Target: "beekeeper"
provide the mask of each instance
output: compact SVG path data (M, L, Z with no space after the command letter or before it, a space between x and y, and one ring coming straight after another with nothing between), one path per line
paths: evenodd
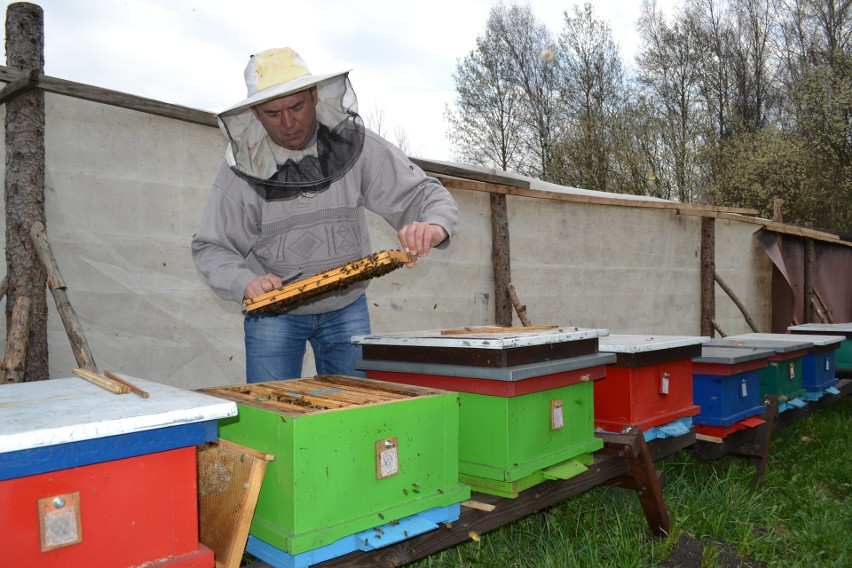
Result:
M458 227L458 207L451 195L436 179L428 176L398 148L365 127L357 111L357 100L346 72L312 75L302 58L290 48L276 48L251 56L244 73L249 97L217 115L229 146L206 202L199 231L191 243L194 262L210 287L222 298L240 303L276 288L300 271L302 279L372 254L365 209L378 213L397 231L401 249L423 258L433 247L446 248ZM317 374L364 375L353 368L361 347L351 343L351 336L371 333L365 281L331 292L280 313L244 314L247 382L257 382L301 377L307 341L312 346Z

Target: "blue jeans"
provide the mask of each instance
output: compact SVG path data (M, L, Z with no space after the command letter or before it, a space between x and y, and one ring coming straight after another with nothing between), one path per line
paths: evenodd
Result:
M314 355L317 374L338 374L363 377L365 373L354 370L354 362L361 357L361 346L351 343L351 337L357 335L369 335L370 323L366 295L361 295L355 302L339 310L315 315L269 314L248 314L244 320L247 383L253 383L302 377L302 364L306 349L306 342L310 342Z

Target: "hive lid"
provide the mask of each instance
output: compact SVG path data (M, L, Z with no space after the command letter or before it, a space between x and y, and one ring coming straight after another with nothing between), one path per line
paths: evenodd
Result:
M809 334L805 337L798 335L768 333L751 333L739 335L728 336L727 339L742 339L746 340L757 339L761 339L783 341L794 343L808 342L818 346L827 346L834 345L839 346L844 340L843 336L839 335L819 335Z
M407 400L418 397L450 394L450 391L392 383L369 379L337 375L319 375L314 377L227 386L203 389L202 392L242 404L267 410L294 417L379 404L384 404Z
M454 377L462 377L512 382L553 374L610 364L615 362L615 355L600 353L544 362L504 367L480 367L464 365L434 364L397 361L371 360L358 360L355 365L356 369Z
M744 338L740 339L729 338L714 339L708 344L711 346L723 346L743 348L765 348L774 350L777 353L787 353L810 349L814 344L808 341L803 338L799 341L782 341L774 339L760 339L754 338L748 339Z
M37 448L212 420L237 415L236 404L202 394L150 381L128 377L129 381L149 393L149 398L142 398L131 393L116 394L77 377L72 377L0 386L0 453Z
M698 336L649 335L616 334L607 336L599 341L599 348L600 352L621 353L638 353L663 350L704 344L710 341L710 337Z
M815 333L838 334L847 338L852 337L852 322L847 322L843 323L807 323L798 325L790 326L787 329L792 332L809 333Z
M731 346L724 346L704 345L702 348L702 353L700 357L695 357L691 360L695 363L710 363L732 365L755 360L771 358L776 352L772 349L758 349L760 348L748 349Z
M602 337L608 334L608 329L585 329L572 326L552 327L546 325L547 329L534 329L512 328L506 331L493 331L494 327L474 327L464 328L465 333L458 333L454 330L445 330L441 329L355 336L351 339L355 344L372 345L465 348L495 349L499 350L511 348L559 343Z

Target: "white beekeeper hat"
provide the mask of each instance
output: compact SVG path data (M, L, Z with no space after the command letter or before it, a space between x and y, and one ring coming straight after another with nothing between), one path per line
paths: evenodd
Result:
M247 89L247 98L219 113L226 114L259 104L266 101L301 91L336 77L347 75L349 71L317 75L311 74L306 64L299 54L289 47L271 49L251 56L244 72Z
M322 191L348 171L360 155L365 140L365 128L357 110L357 99L349 81L348 71L312 76L303 60L292 48L274 48L251 56L244 72L248 97L218 114L219 126L228 141L225 158L234 173L247 181L266 199L285 199ZM300 152L280 153L265 128L252 111L252 107L267 101L299 92L312 87L317 87L316 112L317 128L314 144Z

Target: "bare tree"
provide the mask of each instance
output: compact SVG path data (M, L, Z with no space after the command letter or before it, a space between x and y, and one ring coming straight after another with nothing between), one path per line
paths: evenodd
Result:
M454 146L456 156L462 161L485 166L495 167L505 171L512 169L521 170L521 136L518 111L522 94L510 72L506 54L494 37L486 31L485 35L477 39L477 48L458 63L454 78L456 84L457 96L454 110L447 107L445 114L449 127L447 136Z
M565 12L563 30L559 38L558 63L560 72L561 102L567 126L560 141L560 152L554 154L553 176L555 180L592 189L607 191L619 185L613 178L615 154L619 139L617 135L619 115L623 112L625 101L624 70L618 47L614 41L609 25L596 17L591 4L585 4L582 8L575 6L573 17Z

